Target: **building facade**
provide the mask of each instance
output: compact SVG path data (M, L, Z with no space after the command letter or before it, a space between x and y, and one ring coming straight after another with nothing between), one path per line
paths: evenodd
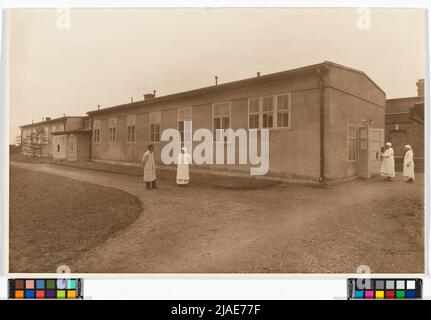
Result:
M205 127L213 132L217 129L241 129L259 131L264 128L269 129L269 175L316 181L331 181L361 176L367 177L378 172L380 161L375 156L384 142L385 110L385 93L364 72L329 62L263 76L258 75L248 79L160 97L146 95L146 100L87 112L92 121L91 160L138 164L149 143L154 144L156 163L161 164L160 152L167 142L160 139L164 129L174 128L183 133L185 121L192 121L193 131ZM253 164L209 165L210 169L220 170L248 171ZM235 144L235 159L238 159L240 145ZM224 143L225 152L229 143L235 143L236 139ZM195 141L192 149L201 142Z
M75 160L90 160L91 123L89 117L77 116L65 116L55 119L47 118L43 121L26 125L20 127L21 131L21 154L42 157L49 157L54 159Z
M397 171L402 171L405 151L404 146L408 144L411 145L414 153L415 171L424 171L424 84L424 80L421 79L416 82L418 96L392 99L386 100L386 118L385 122L386 140L391 142L393 146Z

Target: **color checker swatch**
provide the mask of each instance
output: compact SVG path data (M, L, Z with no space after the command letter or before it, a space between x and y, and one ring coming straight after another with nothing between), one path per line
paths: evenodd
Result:
M348 298L351 299L422 299L422 279L372 279L360 278L358 279L348 279Z
M71 278L69 279L9 279L8 283L9 287L9 299L82 299L82 279Z

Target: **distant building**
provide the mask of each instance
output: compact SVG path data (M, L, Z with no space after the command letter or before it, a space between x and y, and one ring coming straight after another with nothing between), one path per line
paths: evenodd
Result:
M50 157L56 159L79 160L89 160L90 154L90 143L91 127L89 117L75 116L67 116L53 119L47 117L44 121L21 126L21 154L45 157Z
M385 121L386 141L390 141L394 148L396 164L396 169L401 172L405 150L404 146L408 144L412 146L414 154L415 170L419 171L423 171L424 167L424 79L417 80L417 96L401 98L391 99L386 100L386 116Z

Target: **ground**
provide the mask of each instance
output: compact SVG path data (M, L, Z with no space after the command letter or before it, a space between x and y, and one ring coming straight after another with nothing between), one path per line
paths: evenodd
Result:
M142 210L142 205L138 198L123 191L68 179L60 177L12 167L10 171L10 231L9 235L10 243L10 272L48 272L55 273L58 265L68 265L73 258L104 242L108 238L136 221Z
M419 174L415 184L404 184L401 176L391 183L379 179L359 180L331 186L312 186L284 183L248 178L223 177L192 173L192 183L186 187L175 186L175 173L171 171L159 171L159 190L148 191L143 188L142 177L128 174L113 173L42 163L27 163L12 161L10 167L35 171L45 175L53 175L122 190L139 198L145 210L134 223L110 236L95 247L85 249L70 262L71 272L101 273L355 273L360 265L366 265L375 273L424 273L424 234L423 175Z

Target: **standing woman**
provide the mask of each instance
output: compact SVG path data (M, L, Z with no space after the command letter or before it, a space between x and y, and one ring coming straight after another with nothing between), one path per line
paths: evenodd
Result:
M189 166L192 162L192 160L185 147L184 146L181 150L180 154L178 156L176 181L178 185L184 186L188 184L190 180L189 171Z
M414 172L414 168L413 153L412 149L410 145L406 145L405 147L406 151L404 159L403 170L403 176L407 178L406 183L413 183L414 177L415 179Z
M394 151L390 142L386 142L385 150L382 155L382 162L381 166L380 175L386 177L385 180L390 182L392 178L395 178L395 168L394 155Z
M143 179L146 185L146 189L157 189L156 181L156 177L155 164L153 152L153 145L149 144L147 148L149 149L144 153L144 154L142 158L142 162L144 173Z

